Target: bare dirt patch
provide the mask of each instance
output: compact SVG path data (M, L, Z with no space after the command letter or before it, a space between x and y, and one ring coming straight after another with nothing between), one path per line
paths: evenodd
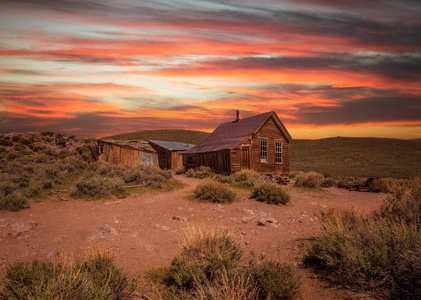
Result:
M160 194L139 196L116 200L90 201L77 200L61 201L60 197L37 203L32 203L31 208L16 212L0 212L0 264L4 266L10 260L30 261L34 259L51 259L59 252L72 253L75 258L81 258L83 249L100 244L113 248L117 254L117 264L133 274L141 274L153 267L167 266L180 251L177 239L180 231L189 222L204 222L210 225L221 225L231 230L236 239L242 244L247 258L251 258L250 251L275 259L279 258L299 262L305 242L322 231L316 213L322 207L356 208L368 212L378 207L387 195L383 194L351 192L335 188L329 188L319 192L288 187L292 202L285 206L270 205L245 198L232 204L213 204L191 202L185 198L201 180L178 176L174 177L187 185L183 189ZM347 292L329 286L307 270L303 270L303 299L330 299L358 297ZM5 270L0 270L1 275Z

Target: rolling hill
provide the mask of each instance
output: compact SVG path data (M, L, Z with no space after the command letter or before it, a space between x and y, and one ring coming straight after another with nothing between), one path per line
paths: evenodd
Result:
M336 137L316 140L307 140L293 139L290 144L291 158L291 171L313 171L332 176L359 176L368 177L377 176L384 177L407 178L421 175L421 139L407 140L380 138L362 138ZM128 139L147 139L174 141L184 143L199 144L210 134L205 132L184 130L146 130L142 131L115 135L108 138L127 140Z

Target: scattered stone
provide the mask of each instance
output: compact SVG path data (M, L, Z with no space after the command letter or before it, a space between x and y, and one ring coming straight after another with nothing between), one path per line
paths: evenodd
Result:
M256 213L254 212L256 211L245 208L241 208L237 210L240 212L241 212L254 215Z
M251 242L247 241L246 240L245 245L249 245L250 243Z
M156 224L155 227L164 231L168 231L171 229L169 227L160 225L158 224Z
M60 201L67 202L65 201L69 201L63 197L61 197Z
M187 221L187 218L178 216L174 216L172 219L172 220L184 222Z
M107 224L103 225L101 228L104 232L108 232L116 235L118 234L118 231L114 228L113 228Z
M259 226L265 226L265 223L267 223L263 220L258 220L257 223Z
M271 223L274 224L279 222L275 219L273 218L272 218L267 218L266 221L267 223Z

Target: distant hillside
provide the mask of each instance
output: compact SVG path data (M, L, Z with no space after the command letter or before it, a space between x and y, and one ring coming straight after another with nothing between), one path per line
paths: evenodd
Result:
M209 135L209 133L199 131L185 130L146 130L142 131L121 134L105 137L106 138L121 140L156 140L171 141L183 143L194 144L196 145L199 144L206 139Z
M374 176L403 178L417 176L421 176L421 140L406 140L379 138L356 138L339 137L316 140L292 140L291 145L291 170L314 171L333 176L339 175L356 176L364 176L369 177Z

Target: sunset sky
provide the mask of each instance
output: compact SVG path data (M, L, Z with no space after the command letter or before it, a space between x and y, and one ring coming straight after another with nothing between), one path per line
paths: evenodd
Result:
M185 129L211 131L220 123L233 120L237 109L246 117L272 110L276 112L292 136L297 139L311 139L335 136L369 136L399 138L421 138L421 1L417 0L254 0L229 0L223 1L173 0L137 1L131 0L1 0L0 9L0 132L53 131L71 135L97 137L120 133L150 129Z

